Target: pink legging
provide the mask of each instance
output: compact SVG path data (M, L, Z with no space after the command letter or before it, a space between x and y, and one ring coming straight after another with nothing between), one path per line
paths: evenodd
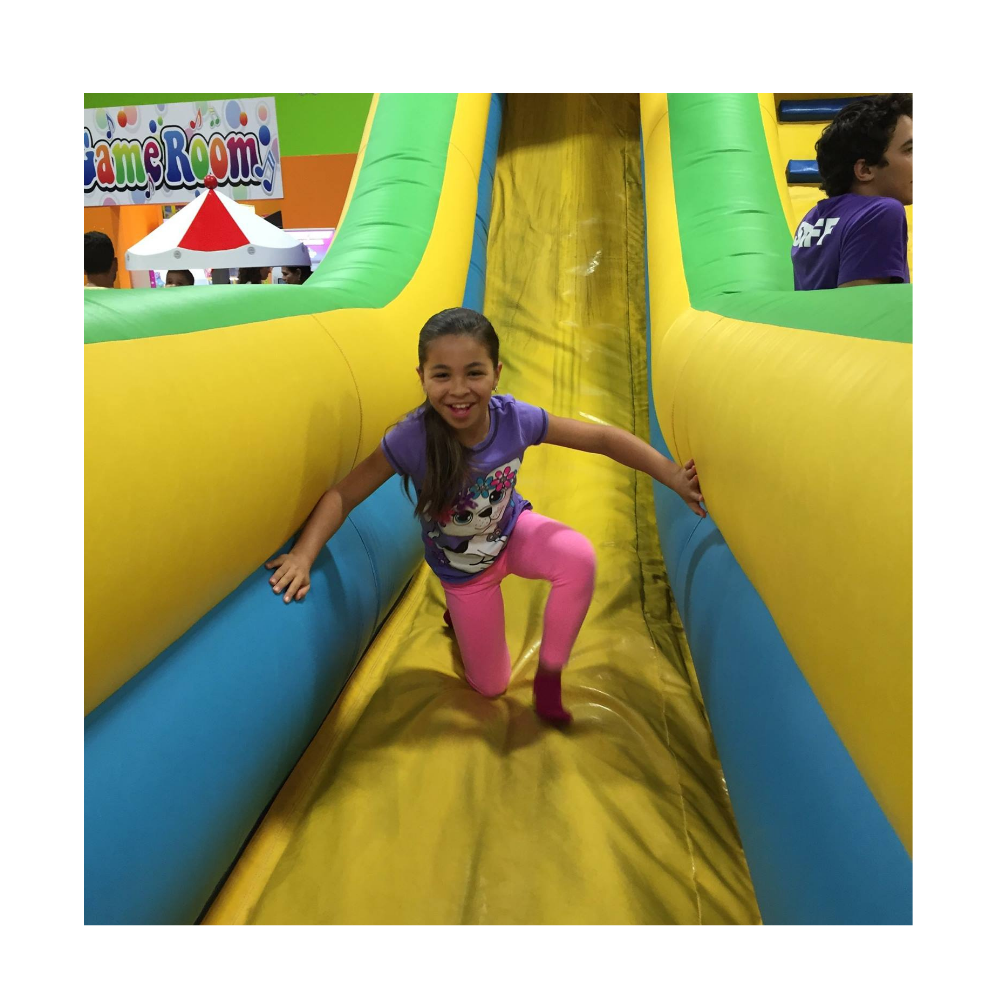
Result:
M483 695L493 697L505 692L511 675L511 662L505 636L504 606L500 586L501 580L510 574L529 579L547 579L553 584L545 607L539 662L548 669L560 669L565 666L588 609L594 588L595 556L593 547L585 536L561 523L526 509L519 515L512 535L499 559L490 567L465 584L444 584L446 599L469 684Z

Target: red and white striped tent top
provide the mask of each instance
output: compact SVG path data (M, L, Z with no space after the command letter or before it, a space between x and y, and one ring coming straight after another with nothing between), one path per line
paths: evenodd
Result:
M126 270L160 270L196 268L269 267L285 265L309 265L310 257L306 246L256 214L252 207L242 205L208 185L208 189L128 250L125 255Z

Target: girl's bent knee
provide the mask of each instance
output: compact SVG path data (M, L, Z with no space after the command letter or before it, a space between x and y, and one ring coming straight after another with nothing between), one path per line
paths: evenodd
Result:
M470 686L480 694L487 698L495 698L504 694L508 688L509 677L502 680L502 682L498 679L492 683L483 681L475 682L467 675L466 679Z
M596 574L596 552L591 542L584 536L580 535L574 546L570 563L572 573L580 580L592 584Z

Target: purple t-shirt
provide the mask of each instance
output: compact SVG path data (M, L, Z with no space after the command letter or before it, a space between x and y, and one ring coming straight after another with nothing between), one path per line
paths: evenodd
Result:
M820 201L804 218L797 231L791 252L795 290L831 289L854 280L887 278L892 281L908 283L910 279L907 261L907 224L904 206L896 199L849 193Z
M426 560L441 580L450 583L464 583L493 564L503 551L521 511L532 506L514 488L526 447L542 443L548 428L548 414L541 408L518 401L509 395L495 395L489 401L490 428L485 439L471 450L471 462L482 471L453 502L443 521L420 516ZM426 470L426 435L424 423L425 404L388 431L381 443L381 449L396 473L411 476L419 496Z

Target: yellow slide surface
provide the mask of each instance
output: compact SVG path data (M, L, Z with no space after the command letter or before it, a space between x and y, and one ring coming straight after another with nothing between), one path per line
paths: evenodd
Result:
M514 676L506 696L488 701L466 686L456 644L442 622L444 592L425 565L416 574L317 736L286 783L206 916L207 923L476 923L481 924L758 923L760 919L725 786L659 549L650 480L605 458L542 445L527 452L518 488L540 513L564 521L593 540L598 555L597 590L565 677L565 700L576 720L565 732L542 726L530 705L548 583L509 578L502 584ZM643 206L640 183L638 98L625 95L509 95L496 171L485 309L501 337L501 389L557 415L621 426L647 439Z

